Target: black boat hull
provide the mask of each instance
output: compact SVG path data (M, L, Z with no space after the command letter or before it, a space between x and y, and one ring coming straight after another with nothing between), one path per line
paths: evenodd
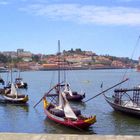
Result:
M126 107L120 105L113 102L113 98L109 97L106 97L105 95L105 99L114 110L117 111L127 114L135 116L139 116L140 118L140 110L134 108Z
M72 96L68 93L66 93L66 97L68 101L81 101L85 98L85 94L82 95L77 93L78 92L72 92L73 96Z

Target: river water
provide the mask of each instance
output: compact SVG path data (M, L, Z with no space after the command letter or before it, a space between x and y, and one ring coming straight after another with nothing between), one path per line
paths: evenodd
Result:
M29 95L29 101L27 106L18 106L6 104L0 104L0 132L6 132L29 133L44 133L67 134L97 134L114 135L112 134L119 135L140 135L140 119L120 113L114 111L107 103L102 95L84 104L82 103L71 103L71 105L81 109L82 113L88 115L96 115L98 121L88 129L84 131L76 130L62 126L51 121L46 117L43 111L43 105L42 101L34 110L33 106L38 102L45 92L47 92L57 81L57 71L29 71L27 72L21 72L21 75L28 84L29 85L27 90L20 91ZM140 74L134 70L118 70L76 70L74 71L66 71L66 77L70 84L72 89L78 91L86 93L86 100L95 95L102 91L100 90L106 89L111 86L118 83L123 77L126 72L125 77L129 77L130 79L129 81L121 85L121 87L130 88L139 84L140 84ZM7 73L1 73L1 75L6 81L7 77ZM113 91L112 89L105 94L111 95ZM103 82L103 89L101 89L101 85ZM16 73L13 74L16 75Z

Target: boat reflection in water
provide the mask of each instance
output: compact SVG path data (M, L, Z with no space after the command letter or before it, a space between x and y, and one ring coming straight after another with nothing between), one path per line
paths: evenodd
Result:
M45 125L44 132L49 133L57 134L55 133L60 134L69 134L67 133L72 134L78 134L82 135L83 134L85 135L88 134L86 135L91 134L96 134L93 129L94 128L90 127L89 128L85 130L81 129L80 131L77 129L72 129L68 127L66 127L62 125L60 125L60 124L55 122L51 120L47 117L46 117L44 121L44 127Z
M20 103L15 104L17 103L8 102L4 100L1 98L0 99L0 105L1 107L5 107L11 110L11 109L14 110L12 109L18 110L22 110L26 112L29 112L29 104L28 103L24 104L26 103L20 104L22 103L18 104Z

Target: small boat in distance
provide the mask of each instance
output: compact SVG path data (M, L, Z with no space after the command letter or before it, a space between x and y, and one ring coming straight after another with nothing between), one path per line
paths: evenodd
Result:
M26 88L24 89L28 88L28 84L25 82L23 82L23 78L21 78L20 71L21 70L16 71L18 72L18 75L16 79L15 77L15 85L19 88Z
M9 88L5 89L5 94L2 95L4 99L5 102L12 103L18 103L18 104L22 103L26 103L28 100L28 95L20 94L18 93L14 84L12 82L11 87L12 88Z
M104 94L105 99L115 111L119 111L125 113L136 116L139 116L140 118L140 87L135 87L131 89L115 89L114 91L114 95L112 97L108 97Z
M19 77L15 79L15 85L19 88L27 88L28 86L26 82L23 82L23 79L20 77Z
M53 121L62 125L73 128L81 130L81 129L85 129L87 128L96 122L96 116L94 115L95 116L86 117L82 115L80 110L75 108L71 107L66 97L66 94L62 91L58 91L59 96L58 98L54 98L53 93L52 95L49 91L46 95L44 95L43 101L44 107L44 111L48 118ZM46 97L51 98L51 102L49 103L46 99ZM57 87L59 87L57 84L51 91Z
M72 91L70 87L70 84L68 83L64 83L63 85L63 82L60 86L62 89L63 87L63 90L66 95L67 100L72 101L82 101L85 97L85 93L81 94L77 93L77 91Z
M3 102L8 103L24 104L28 101L28 95L25 95L20 93L19 94L17 90L18 86L13 83L13 79L12 72L13 74L12 67L10 73L11 79L7 85L8 86L4 87L4 91L5 91L3 95L2 94L3 100Z

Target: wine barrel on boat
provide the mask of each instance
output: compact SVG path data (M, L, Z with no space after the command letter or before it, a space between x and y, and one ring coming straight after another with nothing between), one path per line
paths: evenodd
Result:
M56 109L57 108L53 108L49 110L51 111L50 112L55 115L59 117L65 117L64 110ZM81 111L77 109L73 108L72 107L74 114L75 112L76 117L77 116L81 115Z
M74 95L78 95L77 91L73 91L72 94Z

